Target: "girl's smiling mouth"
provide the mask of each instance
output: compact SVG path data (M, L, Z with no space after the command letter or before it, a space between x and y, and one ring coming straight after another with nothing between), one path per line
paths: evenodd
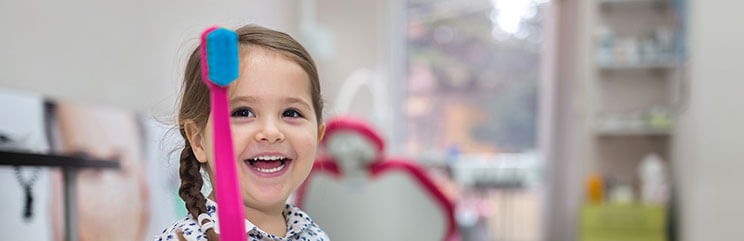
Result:
M274 177L279 176L287 170L291 163L292 159L285 156L285 155L277 153L265 153L254 156L255 157L247 159L243 161L257 176L264 177Z

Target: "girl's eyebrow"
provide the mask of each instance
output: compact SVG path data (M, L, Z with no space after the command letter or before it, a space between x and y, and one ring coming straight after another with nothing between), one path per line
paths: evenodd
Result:
M309 103L305 100L301 98L293 97L285 97L281 99L281 102L285 104L297 104L301 105L306 108L311 109ZM252 96L238 96L230 99L230 104L232 105L239 102L252 103L256 103L260 102L258 99Z
M236 96L238 97L231 98L230 101L230 105L232 105L235 103L240 102L255 103L259 102L258 99L252 96Z
M283 102L287 104L299 104L308 109L311 109L309 103L303 99L295 97L285 97L284 99L283 97Z

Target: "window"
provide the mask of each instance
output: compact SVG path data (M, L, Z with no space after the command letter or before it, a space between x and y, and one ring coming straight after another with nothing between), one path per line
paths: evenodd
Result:
M540 172L537 150L538 86L541 76L541 60L543 56L543 21L548 0L409 0L407 4L407 73L401 107L405 122L403 138L404 152L433 167L445 167L458 187L458 216L461 222L471 226L463 230L464 240L538 240L540 231L540 188L534 188Z

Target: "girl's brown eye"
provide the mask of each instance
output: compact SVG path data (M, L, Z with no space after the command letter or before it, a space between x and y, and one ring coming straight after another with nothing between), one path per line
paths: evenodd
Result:
M302 118L303 116L300 112L294 109L287 109L289 110L285 110L282 114L282 117L297 118Z
M238 108L237 108L231 112L231 117L255 117L255 115L252 111L251 109L244 107L240 107Z

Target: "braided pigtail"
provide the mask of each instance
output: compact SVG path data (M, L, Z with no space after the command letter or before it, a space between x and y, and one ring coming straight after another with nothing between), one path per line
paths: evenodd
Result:
M207 213L206 203L206 199L201 192L203 181L200 172L201 167L193 152L188 140L186 140L186 144L181 154L180 161L179 175L181 180L181 185L179 189L179 195L183 200L190 215L196 219L201 214ZM206 230L207 240L212 241L218 241L219 239L213 227ZM210 220L200 220L199 226L205 227L204 224L210 222Z

